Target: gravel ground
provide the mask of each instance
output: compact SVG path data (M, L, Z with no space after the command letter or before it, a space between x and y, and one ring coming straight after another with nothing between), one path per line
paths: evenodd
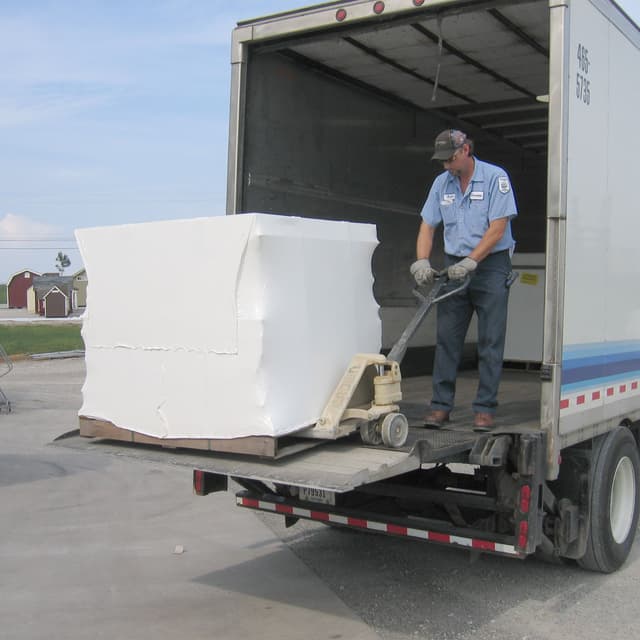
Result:
M635 594L640 583L640 544L636 544L624 568L611 576L586 572L576 567L552 563L533 556L523 561L489 555L472 555L466 551L413 541L348 530L342 530L303 520L288 530L276 516L260 515L276 535L366 622L385 640L406 640L410 638L437 638L441 640L566 640L570 639L597 640L604 638L640 638L640 627L635 619Z

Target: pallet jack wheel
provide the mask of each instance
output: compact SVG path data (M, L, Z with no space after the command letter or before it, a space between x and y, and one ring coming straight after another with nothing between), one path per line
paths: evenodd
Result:
M382 443L382 437L380 431L376 422L367 422L362 424L360 428L360 433L363 444L374 445L378 445Z
M409 431L409 427L407 419L403 414L397 413L389 413L381 421L380 430L383 443L388 447L397 448L402 447L405 443L407 439Z

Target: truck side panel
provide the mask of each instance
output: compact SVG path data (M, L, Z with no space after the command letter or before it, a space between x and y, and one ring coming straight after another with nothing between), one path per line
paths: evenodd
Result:
M640 34L637 30L624 32L604 13L617 14L611 5L583 0L573 0L569 7L570 66L565 81L569 83L567 172L565 284L562 371L560 406L560 432L565 446L591 435L619 423L622 419L640 417L640 300L636 294L638 270L634 258L640 233L640 219L632 194L637 171L635 157L640 140L640 132L634 123L640 104L640 86L631 78L640 63Z

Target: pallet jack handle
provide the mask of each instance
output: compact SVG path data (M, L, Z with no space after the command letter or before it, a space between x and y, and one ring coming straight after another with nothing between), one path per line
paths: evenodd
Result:
M450 282L447 273L447 269L437 272L435 281L432 287L426 296L421 293L417 287L413 289L413 294L417 297L420 302L419 306L414 316L388 354L386 359L396 362L400 364L406 352L410 340L416 332L431 309L435 304L464 290L469 285L470 279L469 274L462 280L460 285L440 295L440 292L446 284Z

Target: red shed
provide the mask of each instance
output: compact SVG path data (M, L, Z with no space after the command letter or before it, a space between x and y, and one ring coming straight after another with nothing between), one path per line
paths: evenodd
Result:
M9 280L7 286L7 300L9 308L27 308L27 291L32 285L34 276L42 275L37 272L29 270L22 270L12 275Z

